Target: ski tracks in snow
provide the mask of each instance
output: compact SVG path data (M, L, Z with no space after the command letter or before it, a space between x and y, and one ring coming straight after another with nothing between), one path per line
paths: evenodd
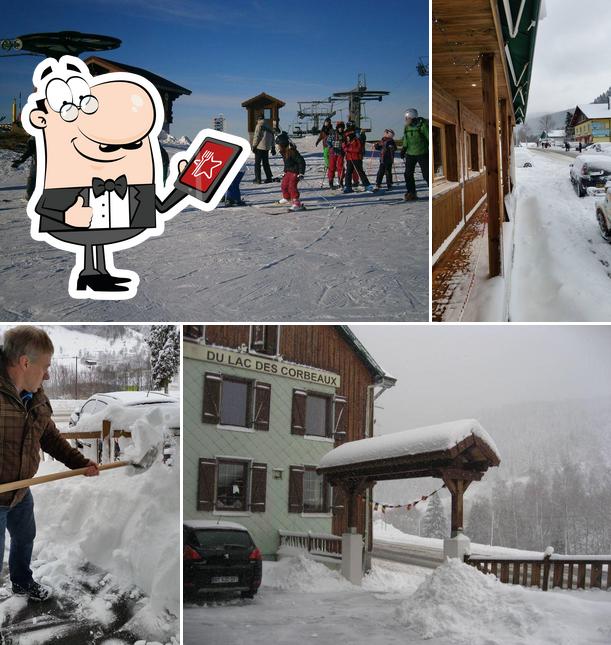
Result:
M305 154L309 166L301 191L303 202L317 205L312 211L268 213L256 207L280 198L279 183L252 186L252 164L242 184L243 196L250 206L203 213L191 207L166 223L166 233L114 255L116 268L135 270L141 277L137 296L128 301L74 300L67 294L67 284L75 256L31 239L21 183L13 178L1 197L8 200L3 213L0 310L5 320L87 321L92 320L280 320L426 320L428 316L428 202L424 199L407 204L402 201L403 183L392 193L342 195L319 187L323 173L321 154ZM271 164L275 175L281 174L280 161L276 156ZM419 180L421 194L426 190Z

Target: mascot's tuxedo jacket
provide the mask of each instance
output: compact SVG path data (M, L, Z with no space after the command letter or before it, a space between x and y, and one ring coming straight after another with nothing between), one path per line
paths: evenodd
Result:
M79 196L83 198L85 206L89 206L89 199L90 187L77 187L73 188L66 188L44 189L42 195L35 208L36 212L41 215L40 224L40 232L51 232L85 230L65 224L65 212L74 204ZM174 189L163 202L155 194L155 186L151 184L141 184L137 185L128 185L130 228L152 228L156 226L156 211L165 213L186 196L184 192Z

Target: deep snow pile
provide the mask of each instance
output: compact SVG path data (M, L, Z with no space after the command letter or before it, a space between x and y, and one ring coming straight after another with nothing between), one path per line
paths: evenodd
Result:
M289 558L282 559L271 567L264 567L264 574L262 582L264 586L287 591L313 592L320 593L340 591L348 589L354 589L353 585L341 576L339 572L330 569L323 564L304 556Z
M426 578L411 597L403 602L396 610L396 616L398 621L414 630L424 638L450 637L452 643L474 645L496 642L515 642L526 637L533 632L542 614L532 606L522 587L500 583L496 577L484 574L456 559L447 561ZM509 639L490 641L491 634L498 634L506 631Z
M77 477L31 487L35 502L38 532L34 548L33 569L35 578L54 589L60 595L70 595L74 581L82 582L90 565L107 572L104 582L114 596L124 594L138 599L135 612L127 628L148 638L169 640L178 634L180 559L179 505L180 471L156 462L149 470L130 477L131 468L122 468L101 473L99 477ZM113 619L103 598L98 595L91 604L81 604L79 610L86 619L94 618L105 624ZM132 457L149 445L149 436L138 438L139 430L156 432L153 423L158 415L149 415L147 427L134 426L135 440ZM42 463L38 475L65 469L60 463L47 461Z

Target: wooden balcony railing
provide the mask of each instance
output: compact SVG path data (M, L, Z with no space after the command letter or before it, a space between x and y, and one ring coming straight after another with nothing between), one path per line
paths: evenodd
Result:
M611 555L604 555L598 556L586 555L574 556L554 554L540 558L499 558L483 556L465 556L464 561L485 573L491 573L499 578L501 582L537 587L545 591L551 588L576 589L585 589L594 588L609 589L611 585Z
M284 531L280 530L280 548L284 547L290 547L302 550L312 554L317 555L341 559L342 547L342 537L330 534L304 533Z

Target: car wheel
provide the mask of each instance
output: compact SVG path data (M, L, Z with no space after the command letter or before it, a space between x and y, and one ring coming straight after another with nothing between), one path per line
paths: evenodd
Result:
M255 595L256 591L251 591L253 590L249 591L245 591L241 592L241 598L246 599L253 599Z
M608 228L606 222L604 215L600 210L597 210L597 218L600 230L602 236L606 241L611 242L611 233Z
M585 196L587 193L587 192L583 186L582 182L580 181L577 186L578 186L578 190L577 193L580 198Z

